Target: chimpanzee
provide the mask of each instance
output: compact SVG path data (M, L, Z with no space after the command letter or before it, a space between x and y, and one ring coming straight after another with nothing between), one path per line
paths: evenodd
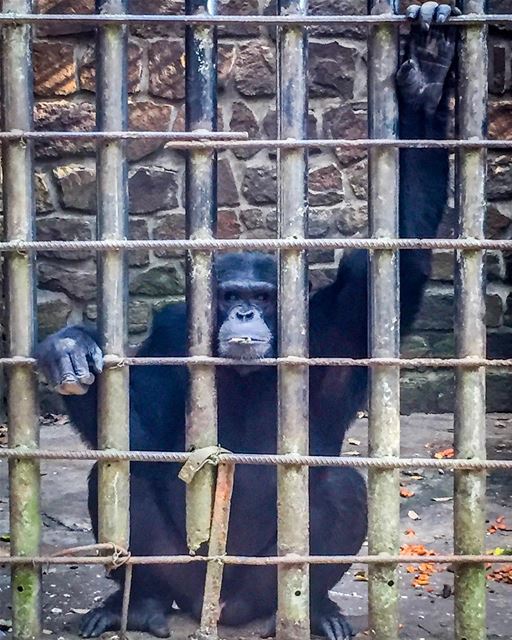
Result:
M240 366L217 367L219 443L233 452L272 453L276 451L277 411L277 373L274 367L257 367L258 358L276 355L276 263L274 257L258 253L222 254L216 260L218 334L215 348L218 355L240 360ZM407 9L412 23L405 60L396 75L400 98L400 132L402 138L445 138L448 119L446 80L455 53L454 29L440 26L453 13L449 6L431 2ZM357 250L343 258L335 281L311 296L309 341L311 356L367 357L367 254ZM177 465L132 463L131 468L131 553L138 555L188 554L186 542L184 485L177 477ZM133 450L183 451L185 446L185 406L188 381L186 367L134 367L130 374L130 445ZM95 447L97 428L95 375L102 371L102 354L94 332L79 326L65 328L43 341L38 350L38 362L47 379L65 399L69 415L86 442ZM352 469L314 468L310 470L311 554L357 554L366 535L366 489L362 477ZM200 617L205 571L203 564L134 566L128 628L166 637L169 633L167 617L173 603L196 618ZM345 432L365 400L368 373L362 368L313 367L310 371L310 452L321 455L338 455ZM240 465L236 472L227 553L248 556L264 556L276 554L276 468ZM400 236L425 238L434 237L447 199L448 153L441 149L409 149L400 151ZM240 625L257 618L274 618L277 600L275 567L226 566L223 582L221 624ZM350 625L327 593L348 569L346 565L311 566L311 631L334 640L345 640L351 636ZM156 315L150 336L138 351L141 356L187 356L186 306L177 302ZM406 332L415 316L429 272L429 252L408 250L401 253L401 331ZM81 635L88 638L119 627L121 599L119 590L82 618ZM89 507L94 529L97 536L97 474L94 468L89 481ZM122 570L114 576L122 586Z

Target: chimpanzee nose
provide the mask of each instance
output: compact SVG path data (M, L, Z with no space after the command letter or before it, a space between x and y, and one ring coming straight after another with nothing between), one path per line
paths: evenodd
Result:
M249 321L253 319L254 317L254 311L249 309L250 310L237 310L236 314L236 318L241 321Z

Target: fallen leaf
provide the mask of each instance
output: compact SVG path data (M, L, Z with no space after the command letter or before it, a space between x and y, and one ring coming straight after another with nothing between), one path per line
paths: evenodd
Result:
M512 531L512 529L505 522L504 516L500 516L487 528L487 532L492 535L500 531L508 532Z
M490 580L507 584L512 584L512 564L510 565L503 565L498 568L487 575L487 579Z
M361 443L361 441L354 438L348 438L348 443L352 445L359 446Z
M354 580L356 581L360 581L367 582L368 580L367 572L366 572L362 570L357 572L354 575Z
M446 496L442 497L436 497L432 498L432 501L440 503L447 502L448 502L454 499L453 498L452 496Z
M351 451L342 451L342 455L347 456L359 456L361 455L359 451L349 450Z
M73 608L72 608L69 610L73 613L83 615L89 612L89 609Z
M455 452L453 448L448 448L434 453L434 458L439 459L454 458L455 454Z
M401 487L403 488L400 488L400 496L404 498L409 498L414 496L415 494L414 492L410 490L405 487Z
M407 515L408 515L409 518L413 520L419 520L421 519L419 515L413 510L409 510Z
M417 534L416 533L412 528L409 528L405 531L405 535L408 537L413 537Z

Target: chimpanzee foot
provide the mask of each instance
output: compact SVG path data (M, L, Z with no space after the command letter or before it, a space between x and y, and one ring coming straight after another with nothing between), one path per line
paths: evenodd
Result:
M311 630L312 634L325 637L329 640L350 640L354 634L352 629L346 618L337 605L327 597L322 602L314 606L314 611L311 612ZM266 623L263 630L260 635L261 638L272 638L276 636L276 617L274 614Z
M166 613L161 602L151 598L146 598L131 603L128 618L128 630L148 632L157 637L165 638L170 635L169 626ZM116 593L105 601L101 606L88 612L82 617L79 635L84 638L93 638L98 637L106 631L119 630L121 623L120 599Z
M424 109L428 115L435 113L442 97L444 84L451 67L455 55L456 43L456 30L452 27L438 27L452 15L461 14L458 10L446 4L429 1L421 5L410 5L406 12L412 26L407 45L406 57L397 74L397 82L403 99L415 107Z
M311 630L313 634L324 636L330 640L350 640L354 634L351 626L344 615L336 604L327 597L321 603L316 605L311 613Z

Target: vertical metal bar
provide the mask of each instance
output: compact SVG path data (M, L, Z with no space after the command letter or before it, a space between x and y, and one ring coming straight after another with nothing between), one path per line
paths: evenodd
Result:
M395 77L398 60L398 41L396 29L389 24L369 28L369 53L368 76L369 108L369 135L373 138L396 138L398 129L398 107L395 92ZM399 357L399 263L397 251L379 251L370 252L370 324L369 347L371 357ZM373 366L370 372L369 419L369 450L372 457L400 456L400 414L399 367ZM392 238L398 236L398 192L399 158L397 149L373 149L369 153L369 205L371 234L373 238L383 237ZM399 475L397 470L384 470L370 469L369 474L369 554L397 554L399 545ZM398 636L398 600L399 596L396 565L371 565L369 572L369 612L371 637L381 640L395 640ZM397 13L397 0L369 0L369 13Z
M307 33L303 27L287 27L279 30L277 79L278 83L278 133L280 139L305 138L307 134ZM279 256L279 343L281 356L308 356L308 313L307 258L305 250L285 250ZM299 466L287 467L280 466L277 471L278 477L278 554L307 554L309 550L309 519L308 468ZM279 366L278 376L279 406L278 449L280 453L308 454L309 448L309 373L306 365ZM279 219L279 235L283 238L306 238L308 209L307 194L307 155L304 149L279 150L278 157ZM276 627L278 640L303 640L310 637L309 584L309 564L278 566L278 609ZM308 0L279 0L280 15L307 15Z
M211 528L211 532L209 548L209 555L218 557L225 555L226 550L231 501L235 468L233 464L222 463L218 465L216 486ZM224 563L216 560L208 562L201 619L200 638L218 638L217 630L220 613L220 601Z
M5 130L31 130L33 126L31 26L17 26L4 27L2 59L2 100L3 126ZM33 148L29 142L4 142L2 157L5 230L7 240L34 240ZM11 555L32 556L39 554L41 526L40 515L40 466L38 460L9 460ZM35 337L35 296L33 259L28 254L10 253L6 258L8 356L32 356ZM10 447L35 448L39 447L39 434L35 375L32 368L21 365L10 369L8 379L8 430ZM18 640L37 639L41 629L41 594L40 569L30 565L20 565L12 567L11 594L12 599L13 639ZM32 0L4 0L3 9L4 13L31 13Z
M186 28L186 130L216 130L217 107L217 35L215 26L195 26ZM190 356L212 356L214 317L213 292L213 252L190 252L188 258L188 288L187 292L189 347ZM216 154L214 150L190 150L187 157L186 185L187 234L190 239L213 238L216 222ZM215 381L215 368L207 366L197 366L190 369L190 386L187 416L187 449L194 449L217 444L217 401ZM187 487L187 543L192 552L209 539L215 468L206 464ZM186 0L186 12L190 15L214 16L217 12L217 0Z
M486 138L487 66L486 26L482 25L465 27L461 33L459 54L458 115L459 138ZM485 327L484 263L482 251L462 251L456 253L456 278L455 282L456 304L456 341L458 357L486 357ZM485 367L460 368L456 372L455 444L457 458L485 459ZM455 476L454 507L454 552L461 554L480 554L484 552L485 518L485 471L456 471ZM457 154L457 202L460 238L484 238L486 163L486 149L461 150ZM486 636L485 565L458 565L455 574L455 640L483 640ZM463 9L464 13L485 13L485 0L465 0Z
M99 28L97 36L97 128L103 131L127 129L127 28L121 25L110 25ZM103 240L122 239L127 237L128 206L127 171L123 141L100 142L97 153L98 238ZM127 271L123 252L107 251L99 257L98 280L99 326L104 354L124 356L127 335ZM129 539L129 463L122 461L99 462L99 537L101 542L112 542L127 548ZM103 449L129 449L129 403L128 368L108 368L100 377L98 402L99 446ZM126 14L126 0L96 0L97 13Z

